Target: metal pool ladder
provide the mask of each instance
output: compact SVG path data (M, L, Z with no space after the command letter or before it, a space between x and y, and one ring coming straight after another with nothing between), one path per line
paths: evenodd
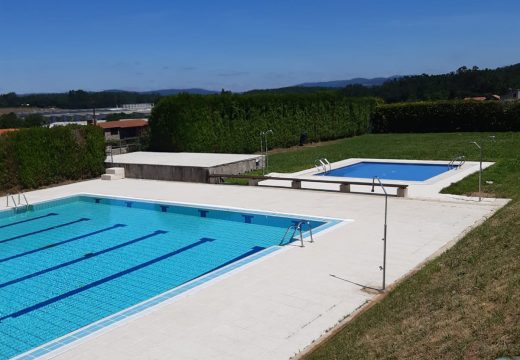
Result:
M17 210L18 210L20 206L23 206L23 209L26 210L28 209L30 205L25 194L21 192L16 194L17 196L17 200L19 201L16 201L15 195L7 193L6 198L6 207L9 207L9 201L11 198L11 201L16 211ZM21 203L23 199L24 203Z
M331 163L325 158L319 158L321 159L316 159L314 163L317 170L326 173L331 170Z
M465 157L464 155L460 155L453 158L448 165L449 168L455 168L459 169L465 162Z
M279 245L283 245L288 232L292 229L293 231L291 237L292 240L297 231L299 232L300 237L301 247L304 247L303 236L302 226L306 224L307 225L308 225L310 237L310 242L312 243L315 241L313 240L312 227L310 221L302 220L303 221L296 222L290 225L287 229L279 244Z

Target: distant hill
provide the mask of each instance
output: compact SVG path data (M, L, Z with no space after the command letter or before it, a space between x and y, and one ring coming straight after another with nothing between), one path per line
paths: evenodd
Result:
M333 88L343 88L350 85L359 85L368 87L377 86L381 85L387 81L397 79L402 76L394 75L396 76L387 77L365 78L355 78L347 80L340 80L320 82L308 82L296 85L295 87L310 87Z
M380 85L368 87L355 84L349 85L341 90L346 96L374 96L382 98L388 102L412 101L421 100L438 100L461 99L474 96L503 95L511 88L516 89L520 88L520 62L518 64L490 69L480 69L476 66L470 67L463 66L455 71L446 74L432 75L425 74L401 77L393 80L387 81Z
M293 86L271 89L258 89L244 92L248 94L290 93L299 94L306 94L328 92L339 92L350 97L363 97L372 96L381 98L388 102L459 99L476 96L487 96L492 94L503 95L510 89L520 89L520 62L518 64L490 69L480 69L476 66L470 67L463 66L456 70L445 74L431 75L426 74L406 76L396 76L372 78L355 78L348 80L340 80L320 82L308 82ZM187 88L185 89L162 89L140 92L116 90L108 90L97 92L74 90L62 93L47 93L18 95L14 93L0 94L0 108L27 106L38 107L52 107L78 109L96 107L113 107L119 104L140 103L156 103L160 97L185 93L205 95L217 94L221 92L197 88Z
M209 90L198 88L188 88L186 89L166 89L154 90L135 92L133 93L144 94L157 94L163 96L168 96L183 93L206 95L219 93L216 91ZM129 91L114 89L106 90L102 92L121 93L131 93L134 91Z
M328 92L335 92L340 91L336 88L317 87L295 86L290 86L292 87L287 87L271 89L257 89L244 92L244 94L302 94L310 94Z
M258 89L247 91L246 94L275 93L282 93L305 94L332 91L336 91L351 86L358 86L364 88L369 88L382 85L386 82L395 80L402 77L396 75L389 77L367 78L355 78L347 80L340 80L321 82L307 82L292 86L272 89Z
M185 89L165 89L140 92L142 94L158 94L162 96L166 96L175 95L181 93L185 93L203 95L205 95L216 94L220 92L215 91L198 88L189 88Z

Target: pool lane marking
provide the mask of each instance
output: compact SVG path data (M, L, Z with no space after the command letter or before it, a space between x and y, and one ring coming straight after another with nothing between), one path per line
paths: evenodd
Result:
M85 221L90 221L90 219L88 218L80 218L80 219L66 223L39 230L24 234L15 236L13 237L2 240L0 240L0 243L3 243L33 235L53 230L59 228L71 225L77 223Z
M142 301L135 304L118 312L113 313L105 318L94 321L88 325L73 330L63 337L59 337L16 356L15 359L33 359L57 351L61 348L93 334L103 329L108 328L129 318L137 314L147 310L189 291L237 269L243 267L252 262L256 261L277 251L283 247L271 246L263 250L227 266L214 271L206 275L193 278L165 292Z
M29 222L40 219L52 216L56 216L59 214L55 213L48 213L48 214L32 218L19 221L3 225L0 226L0 229L16 225L24 223Z
M203 276L214 271L224 267L235 262L264 250L265 250L265 247L255 246L251 249L251 250L240 255L204 273L198 276L198 277Z
M0 317L0 322L10 317L15 318L36 310L51 304L95 287L107 282L154 264L196 247L205 243L215 241L215 239L207 238L203 238L198 241L163 255L140 264L88 284L60 295L54 297L18 311L2 317Z
M69 266L82 261L87 260L100 255L119 249L146 239L159 235L167 233L167 231L158 230L147 235L125 242L102 250L94 253L90 253L86 256L83 256L48 268L5 282L0 284L0 289L5 287L19 282L24 281L29 279L64 267Z
M28 251L0 259L0 263L4 262L28 255L51 248L78 240L86 238L91 236L118 228L128 226L125 224L115 224L115 225L102 229L96 231L81 235L65 240L43 246L43 247L38 248Z

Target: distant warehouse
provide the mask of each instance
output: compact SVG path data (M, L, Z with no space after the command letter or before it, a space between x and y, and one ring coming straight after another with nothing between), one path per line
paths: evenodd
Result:
M98 122L96 125L104 129L105 139L108 140L123 140L131 138L136 138L141 136L142 132L146 130L148 126L148 119L124 119L124 120L104 122Z

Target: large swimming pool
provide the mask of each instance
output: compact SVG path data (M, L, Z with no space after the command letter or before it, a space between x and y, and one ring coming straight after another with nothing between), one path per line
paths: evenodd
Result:
M303 220L308 221L315 234L341 220L306 218L174 204L163 204L88 196L77 196L33 206L33 210L18 214L13 211L0 212L0 358L9 358L39 347L25 354L36 356L44 354L174 296L222 273L280 248L287 243L279 243L289 225Z
M409 163L389 162L380 162L364 161L350 165L317 174L319 176L324 176L345 177L371 179L375 177L388 180L419 181L424 181L448 171L454 168L446 164Z

